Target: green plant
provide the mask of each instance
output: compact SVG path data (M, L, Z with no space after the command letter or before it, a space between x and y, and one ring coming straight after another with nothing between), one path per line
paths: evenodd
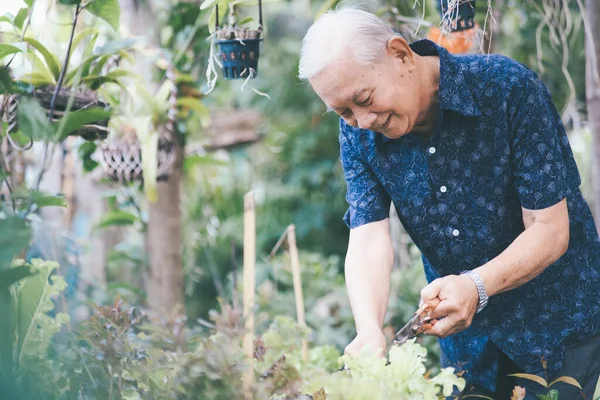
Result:
M581 386L574 378L566 376L562 376L549 383L548 384L547 379L545 379L537 375L522 373L508 375L532 381L537 383L548 390L547 395L536 395L541 400L559 400L559 391L555 389L550 388L559 382L562 382L576 387L582 390ZM544 363L544 369L546 368L545 361Z
M52 272L59 266L55 263L34 259L30 265L20 261L15 261L12 268L16 269L26 267L30 269L31 275L9 286L3 285L0 289L0 315L4 316L0 321L0 385L8 399L60 398L66 390L66 381L55 370L55 362L47 355L52 339L70 319L66 314L60 313L50 316L54 309L53 301L66 287L64 280Z

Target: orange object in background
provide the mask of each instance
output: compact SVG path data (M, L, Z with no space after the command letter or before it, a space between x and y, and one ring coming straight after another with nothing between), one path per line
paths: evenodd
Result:
M447 49L450 53L457 54L463 54L468 52L472 48L476 38L477 32L477 27L463 31L458 32L444 33L439 27L431 27L426 38Z

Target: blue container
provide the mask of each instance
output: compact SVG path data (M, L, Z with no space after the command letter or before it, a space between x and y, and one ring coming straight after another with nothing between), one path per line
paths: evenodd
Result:
M475 27L475 0L458 1L458 10L455 9L448 13L448 0L436 0L438 10L444 23L449 22L453 32L463 31Z
M246 79L250 76L252 78L256 77L258 70L258 63L260 48L260 43L262 39L231 40L223 40L217 41L220 51L220 57L223 67L222 66L224 79Z

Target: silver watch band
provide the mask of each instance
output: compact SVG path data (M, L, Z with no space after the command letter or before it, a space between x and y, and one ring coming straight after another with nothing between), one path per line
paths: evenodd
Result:
M489 297L486 291L482 280L478 273L472 270L462 271L461 275L466 275L473 280L476 286L479 298L479 302L478 307L476 313L478 313L484 309L487 306Z

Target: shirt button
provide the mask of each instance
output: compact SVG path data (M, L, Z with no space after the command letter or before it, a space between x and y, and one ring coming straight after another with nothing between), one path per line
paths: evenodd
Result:
M452 231L453 236L457 237L457 235L458 237L460 233L459 230L455 229Z
M434 154L436 152L436 148L434 147L430 147L429 149L429 153L432 154Z
M445 186L441 186L440 188L440 192L442 193L446 193L447 191L447 187Z

